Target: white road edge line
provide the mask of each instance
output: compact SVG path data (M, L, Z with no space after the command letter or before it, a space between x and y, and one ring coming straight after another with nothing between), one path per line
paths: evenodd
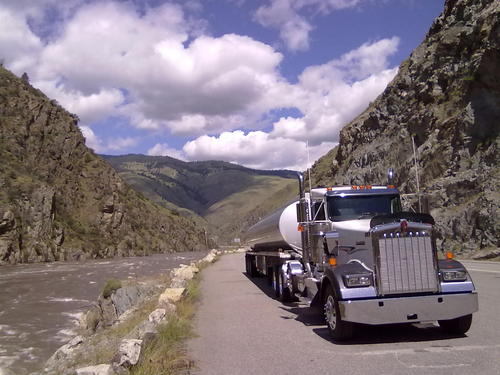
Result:
M488 270L483 269L479 269L467 267L467 270L470 271L480 272L493 273L500 274L500 271Z
M478 345L474 346L456 346L458 347L448 346L427 347L423 348L412 348L392 350L382 350L362 352L358 352L355 354L365 356L370 356L392 354L416 354L424 352L436 353L451 352L460 351L483 350L496 349L500 349L500 345Z

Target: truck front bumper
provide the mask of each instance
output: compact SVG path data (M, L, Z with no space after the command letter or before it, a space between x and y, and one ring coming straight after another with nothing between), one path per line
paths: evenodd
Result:
M374 299L366 300L353 300L339 301L340 312L343 320L347 321L374 325L398 323L403 323L422 322L453 319L470 314L478 310L478 296L476 291L469 293L445 294L425 296Z

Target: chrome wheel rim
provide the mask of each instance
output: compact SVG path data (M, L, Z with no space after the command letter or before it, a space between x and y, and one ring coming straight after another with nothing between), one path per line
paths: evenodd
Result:
M336 326L336 315L334 298L330 295L327 298L325 305L325 318L327 323L331 330L335 330Z

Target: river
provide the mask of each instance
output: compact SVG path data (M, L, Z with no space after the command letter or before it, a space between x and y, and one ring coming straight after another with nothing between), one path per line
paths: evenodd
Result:
M74 335L79 316L96 300L106 281L112 278L123 279L140 278L164 273L181 264L188 264L205 256L205 252L190 252L186 253L160 254L144 257L124 258L78 262L65 262L29 264L0 267L0 374L9 373L24 375L40 369L57 348L64 344Z

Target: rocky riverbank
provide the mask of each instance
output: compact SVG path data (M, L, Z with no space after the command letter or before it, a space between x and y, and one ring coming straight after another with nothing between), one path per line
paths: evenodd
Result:
M83 316L80 323L80 334L58 349L45 365L43 370L35 375L114 375L128 374L144 355L145 349L157 336L160 328L176 315L178 302L185 296L188 284L203 266L214 261L221 251L212 250L209 254L200 260L189 265L182 265L172 270L170 274L136 283L122 284L116 281L109 283L94 305Z

